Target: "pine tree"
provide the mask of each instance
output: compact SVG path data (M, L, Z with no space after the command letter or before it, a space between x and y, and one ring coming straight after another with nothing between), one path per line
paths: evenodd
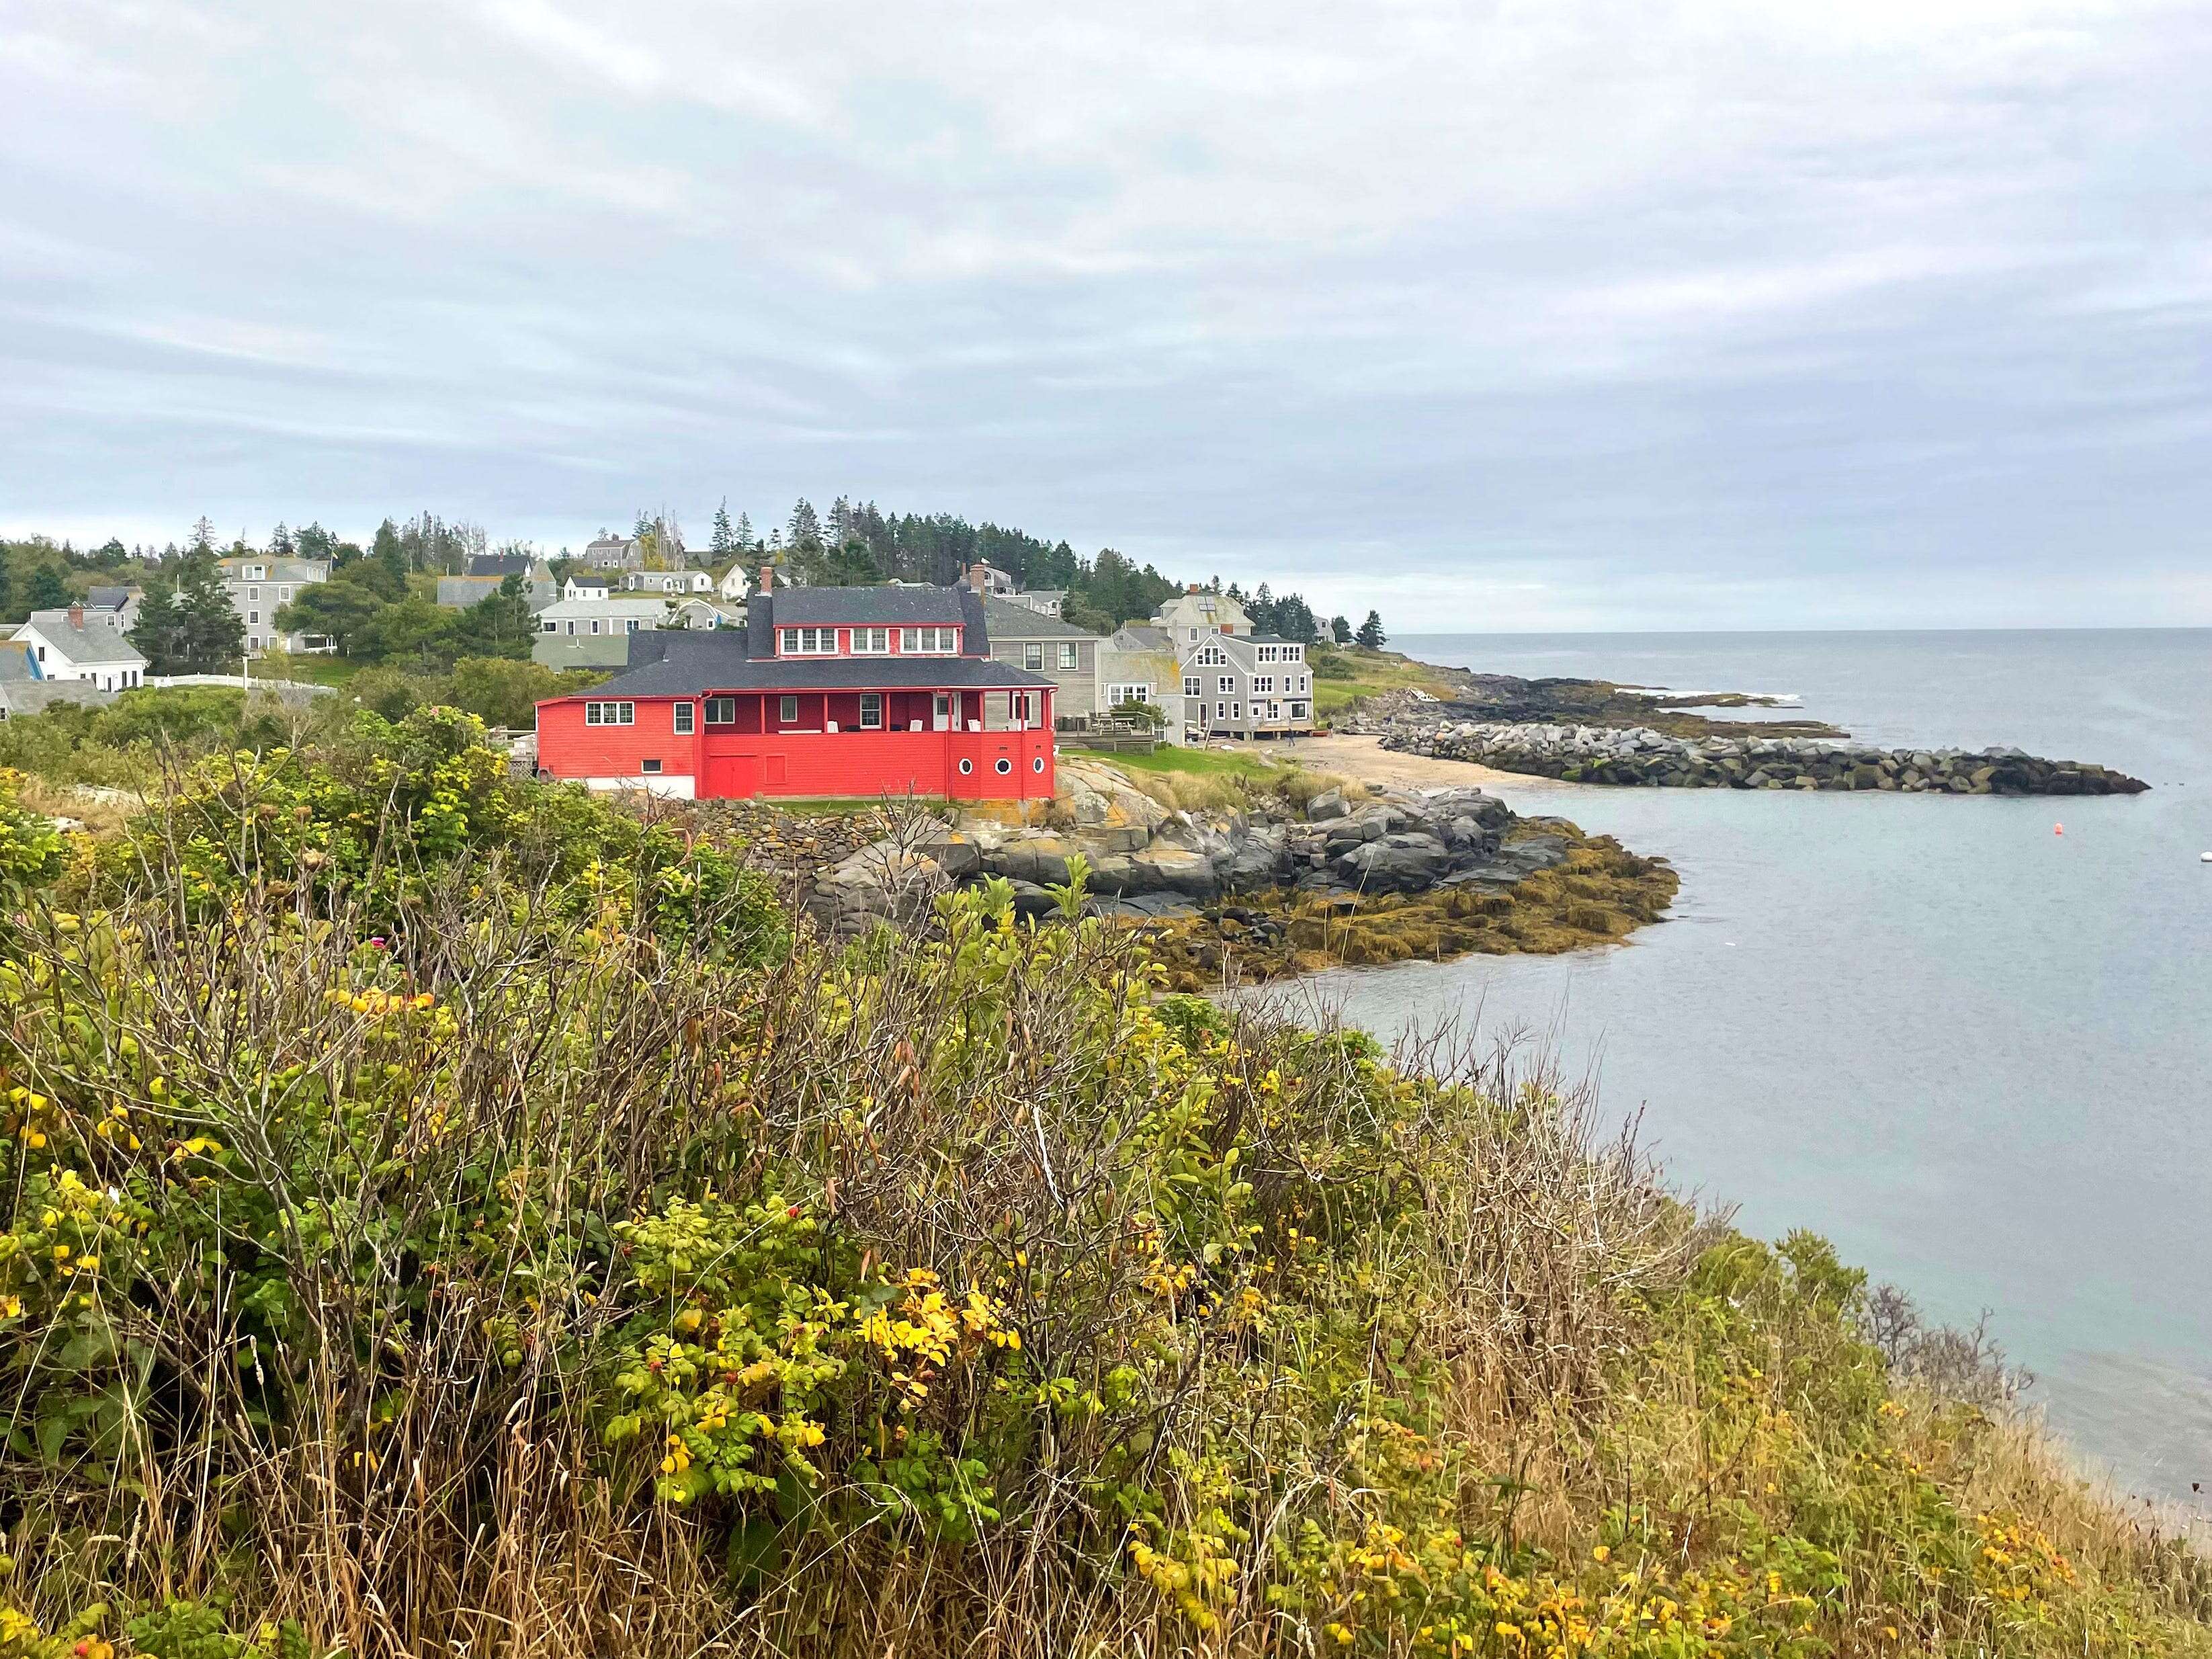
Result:
M726 509L726 497L723 497L714 514L710 538L709 551L717 563L732 557L740 549Z
M755 535L748 514L741 511L737 522L736 532L737 546L739 551L750 551L756 544Z
M295 551L294 538L283 521L279 521L272 531L269 545L270 554L279 556L290 556Z
M1352 643L1353 633L1346 617L1341 615L1337 615L1332 617L1330 623L1330 632L1334 643L1340 647Z
M1381 650L1387 640L1377 611L1371 609L1354 635L1357 644L1368 650Z
M131 644L148 660L150 672L159 675L177 672L181 655L179 618L170 582L158 580L148 583L141 599L137 618L128 635Z
M372 556L398 584L402 590L412 568L407 550L393 522L387 517L380 523L374 538Z
M244 653L245 621L222 586L221 568L210 556L197 555L188 559L177 588L176 620L179 669L187 672L222 672Z
M0 620L20 620L15 615L13 607L13 577L5 553L0 553Z
M215 544L215 527L206 515L202 515L191 526L189 546L193 552L212 553Z
M72 595L60 573L51 565L41 565L34 574L29 586L28 608L33 611L64 608L72 603Z
M795 503L787 528L787 541L794 551L818 550L822 544L822 526L817 512L803 496Z

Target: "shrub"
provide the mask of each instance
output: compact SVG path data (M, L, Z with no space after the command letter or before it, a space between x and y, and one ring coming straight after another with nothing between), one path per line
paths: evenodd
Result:
M162 1653L912 1653L1799 1654L1920 1647L2023 1654L2185 1650L2206 1593L2113 1520L2059 1507L1984 1412L1899 1386L1864 1336L1864 1283L1809 1237L1771 1250L1672 1200L1627 1148L1601 1146L1553 1080L1504 1068L1394 1070L1371 1042L1158 994L1138 941L1099 922L1019 922L1004 884L946 897L917 931L747 952L717 926L668 927L648 863L580 793L506 780L458 715L363 722L347 750L214 767L133 835L131 865L61 912L27 900L0 940L0 1358L14 1391L0 1492L12 1557L0 1642L44 1657L78 1642Z

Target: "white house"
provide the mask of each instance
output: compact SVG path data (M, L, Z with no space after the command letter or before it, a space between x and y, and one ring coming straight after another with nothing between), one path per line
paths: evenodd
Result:
M664 629L701 630L739 627L744 622L743 607L730 608L701 597L637 595L556 603L537 614L538 631L532 646L532 660L554 667L618 666L627 664L627 636L639 632Z
M562 586L559 602L605 602L610 598L610 587L605 577L596 574L583 576L572 574Z
M625 592L680 595L708 593L714 591L714 581L707 571L696 569L664 571L632 571L625 573L622 585Z
M748 597L750 589L749 568L744 561L741 559L730 566L715 584L717 592L726 600L741 602Z
M114 611L88 611L81 605L68 608L34 611L15 633L14 643L23 647L32 675L37 680L84 682L107 692L141 685L148 661L128 641Z

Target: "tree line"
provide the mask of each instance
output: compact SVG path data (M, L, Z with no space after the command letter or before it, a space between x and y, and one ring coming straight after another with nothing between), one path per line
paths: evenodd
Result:
M521 592L502 590L471 611L445 611L409 588L410 578L465 573L471 558L486 551L544 557L527 541L491 542L483 526L422 511L403 521L386 516L364 546L312 521L295 530L280 521L258 549L241 534L224 547L204 515L181 546L127 548L117 538L88 553L39 538L0 544L0 620L20 620L33 610L60 607L102 572L143 580L156 618L147 635L161 653L140 648L165 672L206 672L200 665L238 655L239 644L203 590L216 559L259 555L328 560L333 581L305 588L278 627L331 636L346 655L435 665L470 654L527 656L531 629ZM723 568L743 561L775 564L786 581L811 586L860 585L890 580L956 584L974 564L987 563L1009 574L1021 588L1063 591L1065 618L1103 635L1148 617L1187 586L1109 547L1085 558L1066 542L950 513L886 514L875 502L838 495L825 514L801 497L781 522L760 533L748 514L718 505L705 550L691 552L673 515L639 510L630 530L656 564ZM1302 642L1381 647L1385 638L1376 611L1355 629L1343 616L1322 620L1297 592L1273 593L1265 582L1250 594L1215 577L1206 586L1244 605L1256 629ZM556 574L568 567L566 549L550 559Z

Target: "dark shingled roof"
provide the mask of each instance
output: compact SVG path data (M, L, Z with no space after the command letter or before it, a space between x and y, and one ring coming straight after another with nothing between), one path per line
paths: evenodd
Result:
M863 587L796 587L774 590L771 596L777 625L860 624L915 625L937 623L958 625L966 621L958 591L948 587L888 586Z
M988 631L981 597L966 587L882 586L863 587L779 588L749 600L746 612L750 655L771 659L775 654L776 626L842 624L886 625L957 624L964 626L963 655L988 656ZM909 606L922 614L892 614L900 606Z
M1030 609L1012 600L986 595L983 599L984 611L993 631L1001 640L1024 641L1047 639L1097 639L1100 637L1091 629Z
M615 697L694 696L716 691L963 689L1006 690L1050 689L1051 679L974 655L764 659L751 656L738 629L700 630L642 630L630 636L629 667L615 678L578 696L597 700Z

